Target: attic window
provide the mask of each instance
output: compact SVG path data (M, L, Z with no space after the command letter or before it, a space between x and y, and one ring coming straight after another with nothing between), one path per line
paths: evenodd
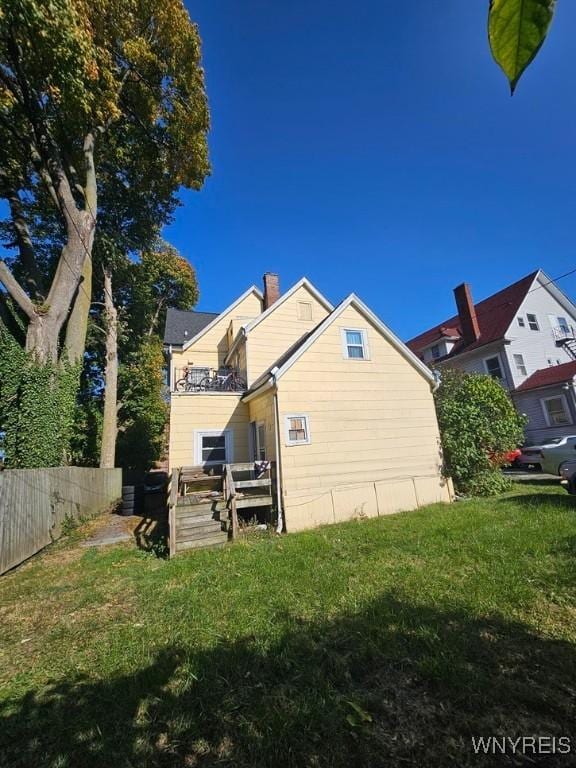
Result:
M342 339L344 356L349 359L364 360L369 359L368 347L366 337L366 332L362 329L342 329Z
M523 317L520 316L517 318L519 327L525 327L525 321Z
M437 343L436 345L432 346L430 350L433 359L437 359L440 358L441 354L440 347Z
M312 320L312 304L308 302L298 302L298 319L306 321Z
M527 314L527 318L528 324L530 329L534 331L540 331L536 315L532 314Z

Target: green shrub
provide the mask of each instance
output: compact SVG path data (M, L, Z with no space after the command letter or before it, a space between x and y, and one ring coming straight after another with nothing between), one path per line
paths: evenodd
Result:
M516 410L508 393L497 380L487 375L471 374L452 369L443 369L441 376L441 382L435 394L436 406L443 447L445 474L452 477L456 490L466 494L484 496L498 494L509 487L508 480L501 475L500 468L505 463L504 454L522 442L525 420Z

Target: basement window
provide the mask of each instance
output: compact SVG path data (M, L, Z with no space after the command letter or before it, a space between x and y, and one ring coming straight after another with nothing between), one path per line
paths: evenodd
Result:
M310 442L309 424L307 415L299 414L285 416L286 434L286 445L292 445L309 444Z
M527 319L529 328L534 331L540 331L539 326L536 315L532 314L528 314L526 315Z
M563 394L559 396L540 399L546 421L549 426L559 426L568 425L572 423L566 400Z

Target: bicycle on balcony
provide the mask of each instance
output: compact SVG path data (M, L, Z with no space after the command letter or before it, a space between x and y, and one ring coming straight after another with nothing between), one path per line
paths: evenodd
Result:
M235 369L225 368L221 368L214 372L213 376L206 376L199 382L198 391L207 391L230 392L243 391L247 389L247 383L239 374Z

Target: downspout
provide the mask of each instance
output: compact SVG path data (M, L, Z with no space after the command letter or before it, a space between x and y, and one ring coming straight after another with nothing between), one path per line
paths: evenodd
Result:
M274 401L275 440L276 454L276 465L277 473L276 492L277 512L278 516L276 532L279 534L283 532L284 524L282 502L281 483L282 474L281 469L280 428L279 410L277 388L276 380L277 366L270 372L275 386Z

